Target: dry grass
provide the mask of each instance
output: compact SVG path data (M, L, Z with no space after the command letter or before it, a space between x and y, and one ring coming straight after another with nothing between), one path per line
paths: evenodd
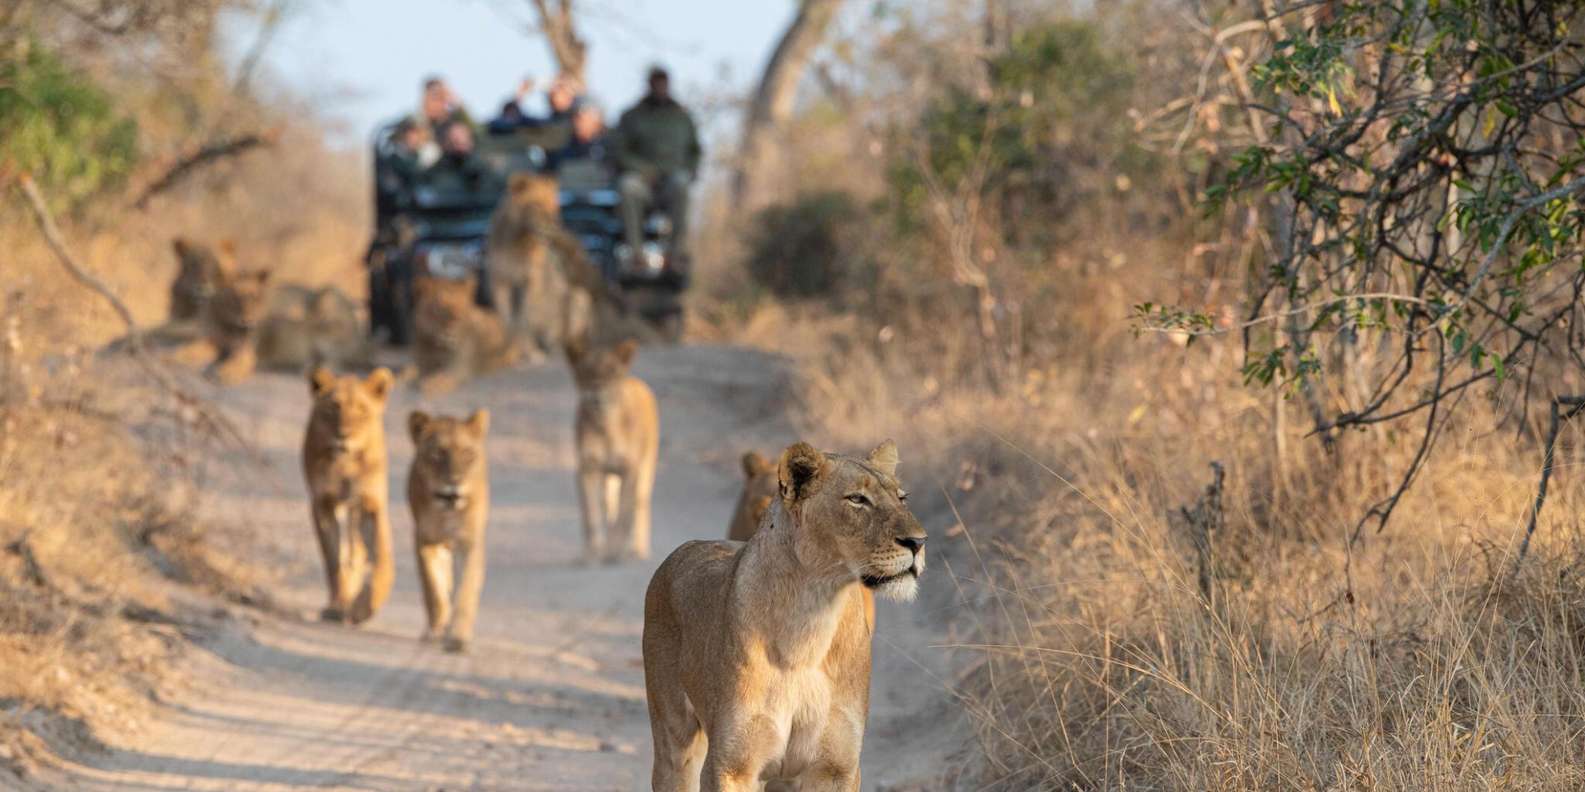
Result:
M254 562L245 530L204 519L201 491L220 451L236 442L204 421L211 408L183 400L157 386L127 359L100 359L95 350L124 331L111 308L65 276L16 202L0 208L0 234L7 238L6 290L0 301L0 773L104 734L131 730L187 645L210 624L215 596L242 602L266 602L271 571ZM324 149L313 126L287 127L276 147L217 167L141 211L119 208L113 196L86 217L62 218L69 244L82 263L113 288L145 326L163 321L176 262L169 243L178 234L209 241L234 237L243 267L271 268L279 280L310 284L333 283L362 296L361 255L366 239L361 174L356 158ZM189 398L211 387L173 368Z
M1516 575L1514 559L1538 473L1540 450L1508 422L1511 385L1474 395L1384 532L1347 542L1361 513L1396 484L1414 449L1411 429L1347 434L1334 457L1308 437L1297 404L1239 382L1237 344L1215 339L1185 347L1164 336L1132 337L1125 306L1172 289L1175 269L1146 261L1113 268L1103 241L1091 261L1065 271L1068 288L1040 306L1055 325L1012 386L999 393L960 375L977 350L962 315L862 317L760 302L730 332L742 341L786 352L803 365L806 433L829 447L864 448L884 435L898 438L915 506L938 537L938 594L957 598L947 630L966 680L951 693L967 708L980 739L957 783L976 789L1346 790L1579 789L1585 783L1585 585L1576 522L1585 485L1563 461L1530 556ZM1193 536L1175 513L1203 492L1212 460L1226 466L1225 523L1212 537L1212 598L1202 598Z

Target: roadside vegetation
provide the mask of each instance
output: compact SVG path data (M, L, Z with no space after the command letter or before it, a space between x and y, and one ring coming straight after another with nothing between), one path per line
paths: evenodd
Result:
M1023 2L895 4L841 28L817 68L823 78L785 130L781 195L742 225L718 245L741 268L704 278L725 336L784 350L805 365L809 432L835 448L898 436L904 471L953 577L955 653L967 676L953 692L972 715L980 744L957 758L956 781L977 789L1572 789L1581 786L1582 668L1578 450L1580 232L1581 14L1569 3L1176 3L1142 0L1068 12ZM1544 503L1536 498L1547 453L1553 458Z
M804 429L821 446L857 450L895 436L915 505L932 530L933 593L961 675L940 683L968 714L977 741L953 758L944 783L975 789L1344 790L1578 789L1585 785L1585 612L1577 408L1585 389L1580 318L1585 12L1566 2L1121 2L1067 4L1021 0L841 3L802 3L819 46L795 36L798 102L779 102L769 73L755 104L753 177L703 196L691 336L783 351L799 363ZM146 325L164 316L173 235L236 239L239 256L303 283L333 282L361 295L357 255L366 240L364 175L355 156L327 149L312 113L250 73L223 69L213 43L223 13L271 13L249 2L0 3L0 238L7 239L0 326L0 766L22 767L38 737L84 740L97 728L127 728L183 641L202 630L211 596L263 603L271 571L246 563L246 530L202 520L198 491L246 451L192 377L152 377L133 360L100 361L91 351L125 329L111 306L66 274L17 190L24 173L39 187L71 250ZM572 55L585 56L568 18L543 19Z
M0 235L7 243L0 311L0 776L93 742L96 732L133 730L152 696L166 685L182 647L214 625L214 599L267 605L270 570L251 560L245 526L216 524L201 515L202 487L234 474L221 461L248 458L243 441L207 400L211 385L163 366L155 373L125 357L100 358L94 350L126 330L112 305L68 273L41 233L21 186L28 177L63 234L64 251L118 297L143 326L163 321L176 264L170 240L179 234L211 242L234 237L243 263L269 263L305 282L357 277L356 260L334 258L360 244L364 209L355 179L327 178L339 168L356 168L321 144L322 129L288 100L240 91L219 66L213 42L222 13L250 13L248 6L189 2L68 4L24 1L0 3Z

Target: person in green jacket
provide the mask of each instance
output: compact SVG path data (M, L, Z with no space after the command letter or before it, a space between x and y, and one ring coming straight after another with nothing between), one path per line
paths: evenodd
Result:
M670 95L668 74L664 68L656 66L648 73L648 92L639 102L622 114L617 129L617 159L625 236L631 249L637 251L643 242L643 219L649 208L657 203L669 213L673 224L672 247L668 257L677 276L686 276L686 259L683 247L688 227L688 190L698 173L702 152L695 125L689 113Z

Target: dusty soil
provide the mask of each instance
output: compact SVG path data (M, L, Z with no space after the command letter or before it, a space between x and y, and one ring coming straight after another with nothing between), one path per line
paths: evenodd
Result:
M101 750L67 751L57 765L30 776L37 788L100 790L223 790L312 788L390 790L623 790L648 788L649 741L639 645L642 592L656 563L683 540L724 535L740 480L736 461L745 448L777 449L789 442L787 365L761 353L726 347L647 348L636 368L660 397L663 434L655 507L654 562L594 569L575 566L580 534L571 468L574 391L563 366L554 363L481 380L430 404L400 388L387 415L399 580L389 606L365 628L354 630L312 622L324 596L296 459L308 402L305 383L293 377L263 376L219 396L269 461L266 468L238 462L216 477L211 506L219 516L252 527L267 562L280 568L282 616L234 606L178 676L188 680L157 705L155 717L135 734L99 735L110 744ZM419 404L457 414L481 405L492 410L489 568L475 647L464 657L417 642L423 616L411 553L412 528L403 493L412 448L404 430L406 412ZM872 713L865 743L864 789L940 789L939 773L966 738L945 693L948 658L938 644L953 598L949 576L937 572L919 604L880 606Z

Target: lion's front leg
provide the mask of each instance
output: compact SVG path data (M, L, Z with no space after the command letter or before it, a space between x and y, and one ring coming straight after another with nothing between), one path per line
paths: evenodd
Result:
M597 563L605 556L606 544L606 517L605 513L606 487L606 473L597 467L580 465L578 476L578 486L584 542L583 560L588 563Z
M784 742L782 735L769 716L762 714L731 713L725 717L725 721L712 729L708 737L708 751L702 771L702 792L759 792L763 786L760 777L773 755L779 754L777 747Z
M235 385L251 377L257 367L257 354L254 343L250 340L241 343L232 349L220 353L209 367L206 373L214 380L225 385Z
M389 518L385 504L377 497L363 496L358 508L358 519L353 532L358 535L360 548L368 554L360 559L359 591L349 618L355 624L366 621L378 612L388 598L395 579L394 556ZM363 574L367 575L365 588Z
M449 545L444 542L417 542L416 546L419 576L422 587L427 618L427 629L423 636L425 641L439 641L451 620L451 601L453 560Z
M332 508L332 519L337 527L336 531L338 551L337 556L336 608L343 619L352 620L356 601L367 571L367 557L366 550L358 529L364 519L360 508L344 501L337 501Z
M461 574L456 590L454 605L455 613L447 631L445 650L452 652L464 652L473 638L474 625L486 571L486 558L481 525L471 536L457 541L456 546Z
M321 613L321 619L327 621L341 621L346 613L341 595L341 527L338 523L334 499L327 497L315 498L311 511L315 533L321 552L327 581L328 603Z

